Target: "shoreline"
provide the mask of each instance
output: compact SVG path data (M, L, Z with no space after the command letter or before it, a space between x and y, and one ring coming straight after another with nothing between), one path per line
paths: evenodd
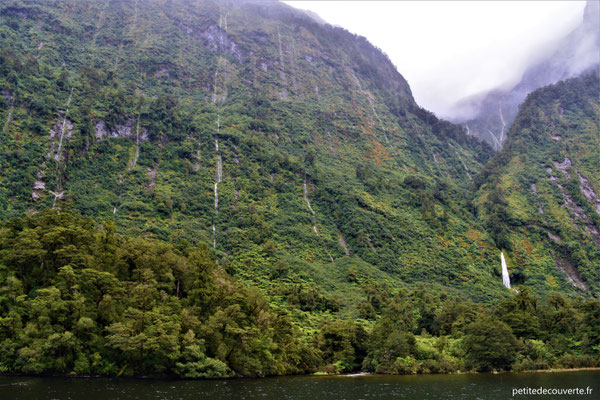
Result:
M315 373L308 375L298 375L301 376L313 376L336 377L353 377L376 376L416 376L423 375L421 376L430 375L466 375L470 374L477 375L487 375L516 374L527 373L531 374L536 373L554 373L567 372L590 371L600 371L600 367L583 367L579 368L564 368L542 369L535 370L513 371L494 371L488 372L466 371L462 371L450 373L440 373L436 374L432 373L402 374L390 374L366 372L356 372L344 374L335 374Z
M0 373L0 377L17 378L33 378L88 379L123 379L146 380L197 381L223 381L243 379L249 379L256 380L274 378L287 378L300 377L359 378L372 376L375 377L412 376L443 375L492 375L515 374L554 373L590 371L600 371L600 367L583 367L581 368L563 368L517 371L496 371L488 372L464 371L449 373L443 373L435 374L431 373L419 374L389 374L370 372L354 372L343 374L328 374L321 372L317 372L309 374L274 375L258 377L244 376L238 376L226 378L213 378L191 379L182 378L174 376L114 376L92 375L28 375Z

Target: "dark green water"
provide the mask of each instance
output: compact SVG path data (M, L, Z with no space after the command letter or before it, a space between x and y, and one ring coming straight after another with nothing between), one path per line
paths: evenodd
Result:
M346 376L340 377L312 376L225 380L195 381L140 379L79 378L50 378L0 377L0 399L38 400L43 399L103 400L110 399L264 399L306 399L310 400L333 399L496 399L600 399L600 371L580 371L555 373L435 375L409 376ZM513 388L593 388L592 395L545 396L541 395L511 397Z

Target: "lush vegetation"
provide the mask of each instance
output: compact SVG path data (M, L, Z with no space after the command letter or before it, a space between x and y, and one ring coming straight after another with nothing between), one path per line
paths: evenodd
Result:
M554 272L560 269L568 276L572 284L597 293L600 283L600 197L600 103L600 82L596 71L537 90L527 98L509 132L505 147L489 163L478 178L481 185L475 202L498 248L505 249L509 255L510 269L514 283L546 289L560 287Z
M600 222L577 179L586 176L592 191L599 193L597 77L592 75L530 95L510 133L506 149L493 158L491 148L416 105L406 82L384 54L363 39L338 28L326 26L282 4L246 1L209 2L137 0L120 2L12 0L0 3L0 221L0 369L5 372L36 374L162 374L189 377L256 376L317 371L341 372L358 370L397 373L588 366L598 365L599 249L589 231ZM561 186L585 215L576 229L569 221L576 211L560 206ZM505 251L516 292L502 286L499 251ZM538 200L526 189L550 167L557 182L537 180ZM562 162L566 153L572 162L568 179L552 161ZM539 201L546 217L534 216Z
M4 87L3 105L5 121L0 152L0 216L4 219L69 203L80 213L97 221L113 219L117 232L133 236L146 235L172 243L215 244L217 255L229 272L277 297L302 297L320 287L320 295L338 301L345 315L356 315L359 303L365 299L364 286L375 280L396 288L422 282L466 293L470 298L487 301L508 295L500 283L498 252L470 203L471 180L492 154L489 147L466 135L460 127L441 121L415 104L407 84L384 55L365 40L343 30L319 24L284 5L259 3L176 2L170 5L148 0L105 4L93 1L19 1L2 3L0 86ZM218 214L214 208L219 155L222 167L222 180L218 185Z
M570 301L558 294L549 295L544 303L526 289L492 308L448 297L447 293L433 294L424 288L383 293L373 289L366 308L381 316L375 320L345 320L327 304L324 311L307 312L293 302L284 307L269 301L255 289L246 289L227 274L207 247L176 246L155 240L117 235L112 220L98 225L69 211L48 211L8 221L0 230L0 367L3 372L35 374L52 373L119 375L141 374L174 375L191 378L242 375L258 376L316 371L341 372L360 370L390 373L435 373L461 370L526 369L599 365L600 339L600 302L593 300Z

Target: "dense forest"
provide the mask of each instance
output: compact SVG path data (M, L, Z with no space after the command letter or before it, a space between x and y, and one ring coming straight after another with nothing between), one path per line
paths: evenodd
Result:
M207 246L172 245L162 241L118 235L111 220L97 224L68 210L49 210L6 222L0 230L0 371L31 374L120 375L177 375L186 378L271 375L321 371L335 373L360 370L384 373L444 373L469 370L562 368L600 366L597 354L600 349L600 303L595 299L568 299L560 294L549 294L543 301L526 288L494 306L477 304L420 287L410 290L387 291L376 285L364 287L369 294L358 319L345 319L339 312L339 305L298 287L295 301L286 305L269 300L257 290L246 288L229 275Z
M523 104L502 151L494 154L491 147L415 104L408 84L385 55L366 40L277 2L243 0L225 1L0 0L0 372L30 374L116 375L174 375L190 378L361 371L405 374L600 366L600 205L599 80L596 72L536 91ZM505 255L513 290L503 286L499 254Z

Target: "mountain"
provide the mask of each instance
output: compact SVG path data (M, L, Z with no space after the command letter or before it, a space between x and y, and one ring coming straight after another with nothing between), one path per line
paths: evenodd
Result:
M396 287L420 282L462 290L475 298L493 298L505 293L498 275L498 254L467 199L472 180L492 154L490 147L465 134L462 128L436 118L415 103L408 85L387 57L363 38L320 22L277 2L164 2L140 0L132 2L58 1L11 1L2 3L2 74L4 119L0 200L2 218L70 205L84 216L100 221L111 219L122 234L150 236L169 242L210 243L230 271L285 299L296 285L341 296L342 303L356 307L368 282L385 281ZM347 276L357 275L358 285Z
M496 150L500 149L507 137L508 130L517 115L519 105L523 102L527 94L538 88L572 77L576 76L589 69L600 68L600 2L596 0L588 0L585 7L582 22L574 31L560 41L554 53L531 66L525 71L520 81L510 89L500 89L461 100L456 107L460 113L469 116L455 121L465 126L469 133L490 143Z
M600 90L599 73L593 72L539 89L530 94L522 105L502 150L490 163L479 178L482 183L475 201L483 219L488 221L488 228L499 248L506 249L509 255L509 268L513 282L546 290L567 284L556 279L557 272L561 270L572 286L584 290L597 291L600 283L600 158Z
M525 101L500 153L450 122L440 120L414 102L409 85L382 52L364 39L276 1L106 0L0 0L0 220L0 372L14 374L176 376L188 378L213 378L321 372L440 373L475 370L521 370L600 366L600 322L596 198L599 192L597 76L587 76L536 91ZM510 278L516 290L503 285Z

